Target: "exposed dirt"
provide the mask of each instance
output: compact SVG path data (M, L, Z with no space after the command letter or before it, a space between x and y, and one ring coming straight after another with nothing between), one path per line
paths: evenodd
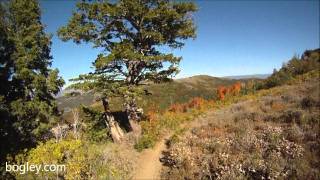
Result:
M138 158L137 165L137 169L133 177L134 180L153 180L160 179L161 169L162 171L163 166L160 160L163 152L167 150L166 141L173 135L171 134L167 135L162 140L156 144L154 148L150 149L146 149L141 152ZM209 112L205 115L203 115L196 119L191 122L182 125L181 127L183 127L189 129L202 126L203 125L207 123L209 117L213 117L216 112L210 111L212 112Z
M137 164L137 170L133 178L135 180L145 180L160 179L160 173L162 168L162 164L160 161L162 151L166 150L166 142L170 135L166 135L161 141L156 144L154 148L151 149L147 149L141 152Z
M141 152L138 158L136 171L132 179L137 180L155 180L160 179L161 172L164 167L160 160L162 156L163 152L167 151L167 147L166 143L170 138L174 134L172 133L166 136L160 141L156 144L154 148L150 149L146 149ZM190 130L191 129L200 127L206 125L214 120L215 121L223 121L227 116L231 116L232 113L229 112L230 107L224 108L210 111L199 117L190 122L187 122L179 127ZM241 103L247 103L251 102L250 100L242 102Z

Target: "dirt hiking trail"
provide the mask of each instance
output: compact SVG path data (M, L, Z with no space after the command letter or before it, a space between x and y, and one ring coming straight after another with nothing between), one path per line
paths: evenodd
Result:
M138 158L137 165L137 169L132 179L135 180L156 180L161 179L160 174L163 166L160 160L163 150L164 152L167 148L166 143L173 134L174 133L171 133L163 138L153 147L155 148L146 149L142 151ZM189 129L202 126L202 125L207 124L209 119L212 119L217 112L215 111L211 111L197 118L190 122L181 125L181 127Z
M133 178L135 180L153 180L160 179L160 174L162 167L162 163L160 162L160 158L162 154L163 151L166 150L166 141L169 139L170 135L166 135L162 140L156 144L154 148L143 150L139 156L138 162L138 167L136 172Z

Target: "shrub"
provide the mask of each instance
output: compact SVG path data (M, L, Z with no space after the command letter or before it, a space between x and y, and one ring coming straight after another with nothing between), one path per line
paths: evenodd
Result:
M147 120L149 121L144 121L140 123L142 127L142 136L136 143L134 147L140 151L143 149L153 147L158 139L169 130L176 130L180 124L186 121L193 119L207 110L213 108L216 103L212 100L206 100L200 97L195 97L190 100L186 103L181 104L179 103L173 104L166 110L160 114L160 112L157 113L153 111L147 112Z
M241 88L241 83L239 82L237 82L232 85L228 87L220 86L217 88L217 92L219 100L224 100L227 95L230 95L235 96L239 94L240 94Z
M285 64L282 67L279 71L275 70L271 76L265 80L264 85L260 88L270 88L287 83L288 82L299 75L301 75L311 71L315 70L319 71L320 67L320 49L310 51L306 51L300 60L297 56L295 56Z
M295 111L290 110L286 111L280 116L279 120L286 123L296 123L300 125L302 122L303 117L303 113L299 111Z
M58 172L58 175L66 178L67 179L72 179L72 177L82 179L86 177L82 173L86 171L85 169L87 168L84 159L84 154L81 153L81 148L84 144L78 140L64 140L57 143L52 140L45 143L40 143L36 148L32 149L28 152L26 156L27 156L25 160L31 164L60 164L66 165L68 171L64 172ZM27 175L23 175L17 174L16 179L27 179L32 177L35 178L49 179L53 178L57 176L57 172L48 172L40 171L40 174L32 174L34 173L29 171ZM20 163L24 163L21 159L21 155L17 155L16 159Z
M300 158L303 154L303 148L299 145L285 139L282 135L283 130L279 127L274 127L268 126L267 128L256 131L250 130L240 134L236 135L232 133L226 136L216 136L210 132L218 130L220 128L204 126L199 129L196 129L194 133L182 136L178 142L173 144L169 151L164 156L163 161L170 167L167 173L163 173L164 178L172 178L171 173L174 173L174 177L179 177L187 179L231 179L237 178L244 179L265 179L286 178L297 170L293 165L291 171L287 169L287 163ZM295 165L300 164L296 160ZM226 129L226 132L230 131Z
M142 151L144 149L150 148L154 146L157 139L157 138L154 137L146 134L142 136L137 142L134 146L134 148L138 150L138 151Z
M239 94L241 90L241 83L240 82L236 82L236 83L232 85L231 90L232 94L235 95Z
M204 105L205 101L204 99L199 97L194 97L196 98L191 99L188 104L188 108L192 108L201 109L202 106Z
M294 124L288 128L284 131L285 136L289 141L296 142L302 142L303 138L304 138L304 134L301 128L295 124Z
M266 80L264 84L263 88L270 88L284 84L286 82L287 82L293 78L293 76L289 73L287 72L283 69L282 69L278 71L276 70L274 70L273 74L267 79Z
M302 108L304 109L308 109L312 107L316 106L316 104L317 104L315 100L309 96L308 97L304 97L301 101L301 103L300 103Z
M149 120L150 123L154 123L158 118L158 116L156 112L152 110L150 111L148 111L146 115L148 120Z
M103 113L95 108L87 107L82 106L81 116L83 117L83 120L86 125L84 128L84 137L89 140L91 141L98 142L103 142L111 141L111 136L109 130L106 126L106 125L105 121L103 117Z
M224 100L225 97L227 92L228 91L226 87L222 86L219 86L217 90L219 100Z
M169 107L169 111L177 113L180 112L186 112L187 110L187 108L185 104L173 104Z
M16 179L56 179L58 175L62 179L129 179L134 166L135 156L134 152L125 152L129 150L121 148L117 145L113 144L95 144L91 142L76 140L64 140L57 143L51 140L44 143L42 143L24 155L20 153L16 158L19 163L24 163L29 162L29 164L61 164L66 165L66 171L55 173L57 172L50 172L40 171L40 174L29 173L24 175L16 174ZM127 156L131 154L131 157Z

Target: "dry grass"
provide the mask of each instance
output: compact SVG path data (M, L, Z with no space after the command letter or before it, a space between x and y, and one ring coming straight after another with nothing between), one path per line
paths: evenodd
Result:
M263 90L254 95L244 96L232 101L240 101L235 104L224 102L220 103L224 105L233 104L226 108L222 108L210 116L202 126L177 136L170 144L170 148L164 155L163 160L168 167L162 174L163 179L282 179L320 179L320 174L319 170L320 162L320 121L319 100L320 86L317 78L300 78L303 79L287 85L267 90Z

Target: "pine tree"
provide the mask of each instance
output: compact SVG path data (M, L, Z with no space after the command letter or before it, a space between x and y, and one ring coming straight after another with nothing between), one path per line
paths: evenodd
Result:
M100 122L102 119L105 123L105 125L108 129L109 134L112 138L114 142L121 142L122 138L124 134L117 121L115 121L114 117L111 112L109 102L111 97L119 96L121 90L121 86L122 81L116 80L114 76L109 75L108 77L103 74L94 74L90 73L92 74L81 75L77 78L70 80L75 82L77 82L69 86L69 88L78 89L85 91L94 91L96 101L101 101L104 109L103 115L99 118ZM86 107L83 112L92 111L90 107Z
M161 51L162 47L177 48L182 48L186 39L191 38L195 38L195 27L192 17L192 13L196 11L196 7L194 3L188 2L173 2L166 0L120 0L116 2L110 1L96 1L92 2L84 1L78 3L76 12L75 12L67 25L61 28L58 32L61 39L65 41L72 40L76 43L87 42L92 43L94 48L101 48L104 50L96 59L93 63L95 70L93 74L97 76L102 75L106 77L112 77L113 80L122 81L121 86L122 90L118 91L125 99L125 107L129 120L132 125L139 119L139 109L136 103L136 99L142 92L139 87L144 81L152 81L158 83L168 80L178 72L178 67L181 57L177 57L172 54L165 51Z
M10 115L9 104L7 101L7 95L10 88L9 84L10 84L9 80L12 74L11 71L13 61L10 58L13 51L13 42L9 39L8 28L8 23L7 12L5 8L1 2L0 4L0 84L1 82L0 89L0 140L1 144L0 149L0 165L4 162L6 154L12 150L9 143L8 147L7 144L11 141L7 140L15 137L14 130L11 123L9 119ZM0 174L2 171L0 166Z
M58 75L58 70L50 69L52 58L50 54L51 37L44 32L44 27L41 22L41 15L39 5L37 0L13 0L6 4L1 4L1 25L0 29L1 37L0 45L1 56L1 83L5 83L5 87L1 86L0 96L1 110L1 159L7 152L13 152L21 148L32 146L37 140L41 139L42 135L47 131L52 121L58 114L57 106L54 100L54 95L58 93L64 82Z

